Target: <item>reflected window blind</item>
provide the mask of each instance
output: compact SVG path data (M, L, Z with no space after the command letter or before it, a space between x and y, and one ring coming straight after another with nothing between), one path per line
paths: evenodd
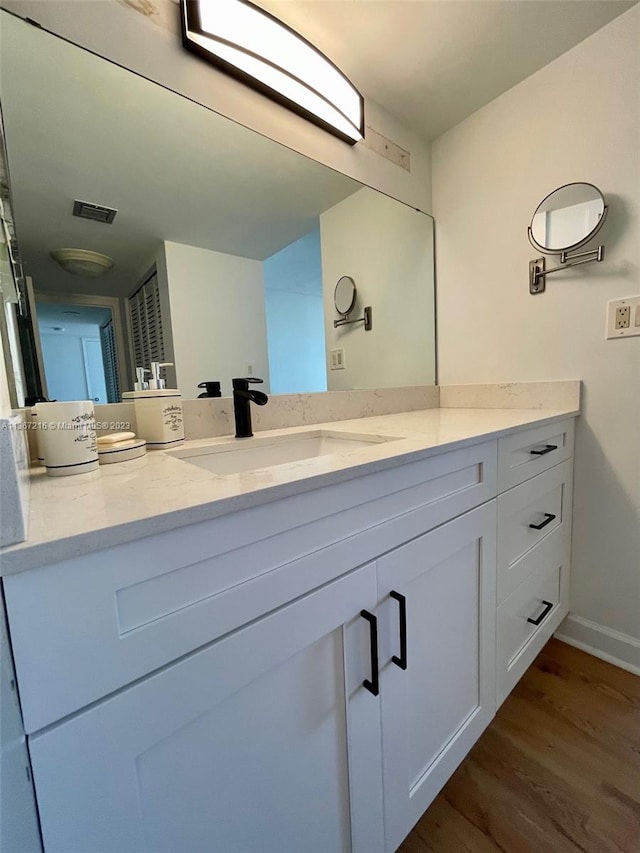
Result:
M135 362L134 367L144 367L148 369L151 361L165 361L162 318L160 307L160 297L156 272L154 271L135 293L129 299L129 310L132 338L133 353Z
M107 398L108 403L116 403L120 402L120 387L117 366L113 320L111 318L100 327L100 335L103 357Z

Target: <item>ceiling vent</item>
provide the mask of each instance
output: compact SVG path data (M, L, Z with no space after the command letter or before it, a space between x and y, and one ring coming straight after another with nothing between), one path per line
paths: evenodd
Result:
M117 209L110 208L103 206L79 200L74 200L73 215L78 217L108 224L112 223L117 213Z

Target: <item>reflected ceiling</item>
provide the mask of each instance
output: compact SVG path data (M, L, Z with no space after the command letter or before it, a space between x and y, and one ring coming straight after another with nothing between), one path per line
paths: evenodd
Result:
M142 276L162 239L262 260L309 231L317 222L317 215L362 187L359 183L295 153L165 89L2 13L1 95L19 241L27 273L33 276L39 290L95 293L126 294ZM104 252L115 260L115 269L101 281L81 280L62 272L48 255L52 248L77 247ZM107 225L71 216L74 198L118 209L114 224Z

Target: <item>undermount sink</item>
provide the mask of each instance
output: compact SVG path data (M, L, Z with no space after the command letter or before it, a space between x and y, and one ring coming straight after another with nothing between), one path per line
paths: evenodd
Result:
M394 437L376 436L322 430L266 438L234 439L231 443L170 451L170 455L217 474L224 475L239 473L286 464L306 459L330 455L372 446L389 441L398 440Z

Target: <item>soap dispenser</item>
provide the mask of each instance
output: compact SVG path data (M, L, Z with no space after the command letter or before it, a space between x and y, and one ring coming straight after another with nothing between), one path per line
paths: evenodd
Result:
M136 369L137 380L134 391L122 393L123 401L133 400L135 412L136 428L138 436L146 440L148 450L169 448L183 443L184 437L183 413L180 390L176 389L166 389L164 380L160 378L160 367L173 366L172 363L151 362L151 371ZM148 385L144 380L144 374L150 372L151 376Z

